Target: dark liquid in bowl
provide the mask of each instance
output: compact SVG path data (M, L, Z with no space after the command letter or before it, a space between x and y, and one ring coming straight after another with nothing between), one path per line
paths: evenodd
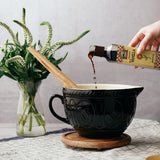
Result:
M88 56L91 61L92 66L94 75L93 78L93 80L95 85L95 89L97 89L97 82L96 73L95 66L93 60L93 56L90 54L88 54Z

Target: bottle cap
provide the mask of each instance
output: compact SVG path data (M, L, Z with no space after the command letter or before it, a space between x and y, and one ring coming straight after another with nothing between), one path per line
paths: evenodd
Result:
M105 55L104 50L105 52L105 47L92 45L91 47L90 45L90 50L89 54L92 54L94 56L104 57Z

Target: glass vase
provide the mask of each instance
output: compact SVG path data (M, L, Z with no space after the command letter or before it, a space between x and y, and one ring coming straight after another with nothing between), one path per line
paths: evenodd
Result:
M18 82L20 94L18 106L17 115L17 128L16 126L17 135L22 136L37 136L44 135L46 132L46 128L45 124L43 108L40 102L39 93L38 94L40 83L41 85L41 81L24 81L22 82Z

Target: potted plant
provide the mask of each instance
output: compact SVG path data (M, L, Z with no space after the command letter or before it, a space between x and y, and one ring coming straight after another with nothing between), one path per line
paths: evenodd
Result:
M51 45L52 33L52 27L50 23L45 21L39 25L46 25L48 28L48 36L46 41L44 45L41 44L40 40L36 43L32 43L33 39L32 35L25 22L25 10L23 7L22 14L22 21L12 20L18 25L23 28L24 34L24 42L20 42L18 38L18 31L15 35L12 29L6 24L0 21L0 26L4 27L8 31L12 38L13 42L7 40L3 48L1 49L4 55L0 62L0 77L6 76L18 82L18 85L20 89L20 96L18 108L17 119L18 117L17 124L17 135L34 136L41 135L45 134L46 130L45 122L43 112L36 103L35 100L39 86L42 80L46 78L50 74L32 55L27 49L30 46L34 47L38 51L44 56L52 63L60 69L59 64L63 62L66 57L68 53L66 53L64 57L55 60L55 55L56 51L63 47L63 46L72 44L80 39L89 32L89 30L85 31L76 38L70 41L64 42L57 42Z

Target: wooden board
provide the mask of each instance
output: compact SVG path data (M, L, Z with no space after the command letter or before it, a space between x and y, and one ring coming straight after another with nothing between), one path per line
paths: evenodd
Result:
M153 155L147 158L146 160L160 160L160 154L158 155Z
M119 137L118 137L111 139L91 139L79 136L77 132L68 132L70 133L63 134L61 139L63 143L69 146L74 147L82 148L95 149L105 149L121 147L127 145L131 142L131 137L129 135L125 134L123 134Z

